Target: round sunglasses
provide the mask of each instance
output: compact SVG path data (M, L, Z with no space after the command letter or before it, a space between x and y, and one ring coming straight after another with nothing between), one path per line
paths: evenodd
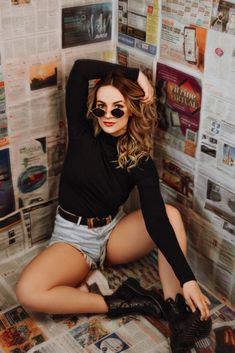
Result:
M106 111L98 107L91 109L91 113L97 118L101 118L105 116L106 115ZM114 108L116 109L111 110L111 113L113 117L117 118L121 118L125 113L122 109L118 108Z

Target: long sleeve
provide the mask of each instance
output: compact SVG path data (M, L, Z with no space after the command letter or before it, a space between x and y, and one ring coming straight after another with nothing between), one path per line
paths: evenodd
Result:
M101 61L84 59L85 60L77 60L74 64L70 73L67 84L66 89L66 109L69 135L69 139L76 139L80 133L86 129L91 125L91 121L86 118L87 108L87 100L88 94L89 80L102 78L106 76L110 70L121 70L128 79L137 80L139 71L138 69L128 68L115 64Z
M141 207L146 226L150 236L159 248L169 262L182 286L185 282L196 279L180 247L173 229L167 216L164 203L160 192L159 179L157 171L151 158L146 161L142 160L138 167L137 167L131 172L132 174L133 182L137 185L140 197Z

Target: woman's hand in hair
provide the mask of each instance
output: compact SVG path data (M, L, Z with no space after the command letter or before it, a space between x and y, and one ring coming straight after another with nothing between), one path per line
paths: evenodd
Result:
M146 104L149 104L153 102L154 92L153 86L151 84L148 79L146 75L144 75L142 71L139 71L139 73L137 81L139 85L142 89L144 91L144 95L141 99L142 102Z
M183 291L184 297L187 303L193 312L198 308L201 314L201 320L207 320L209 317L209 310L208 306L210 305L210 302L208 298L202 293L200 288L198 284L195 280L192 280L185 283L184 283L183 287Z

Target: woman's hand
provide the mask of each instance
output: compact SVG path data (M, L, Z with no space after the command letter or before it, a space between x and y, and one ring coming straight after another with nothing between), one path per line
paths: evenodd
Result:
M184 297L187 303L193 312L198 308L200 310L201 316L201 320L207 320L209 317L209 310L208 305L210 305L211 304L208 298L202 293L200 288L198 284L195 280L194 280L184 283L183 287L183 291Z
M153 86L152 86L147 77L147 76L144 75L142 71L139 71L139 73L137 81L139 85L142 89L144 91L144 95L141 99L142 102L146 104L152 103L153 102L154 92Z

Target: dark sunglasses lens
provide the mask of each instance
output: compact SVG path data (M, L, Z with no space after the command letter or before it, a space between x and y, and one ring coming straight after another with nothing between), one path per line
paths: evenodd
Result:
M120 118L126 113L124 111L118 108L116 108L111 111L112 115L116 118Z
M94 108L92 111L93 114L98 118L100 118L104 116L105 115L105 111L103 109L99 108Z

